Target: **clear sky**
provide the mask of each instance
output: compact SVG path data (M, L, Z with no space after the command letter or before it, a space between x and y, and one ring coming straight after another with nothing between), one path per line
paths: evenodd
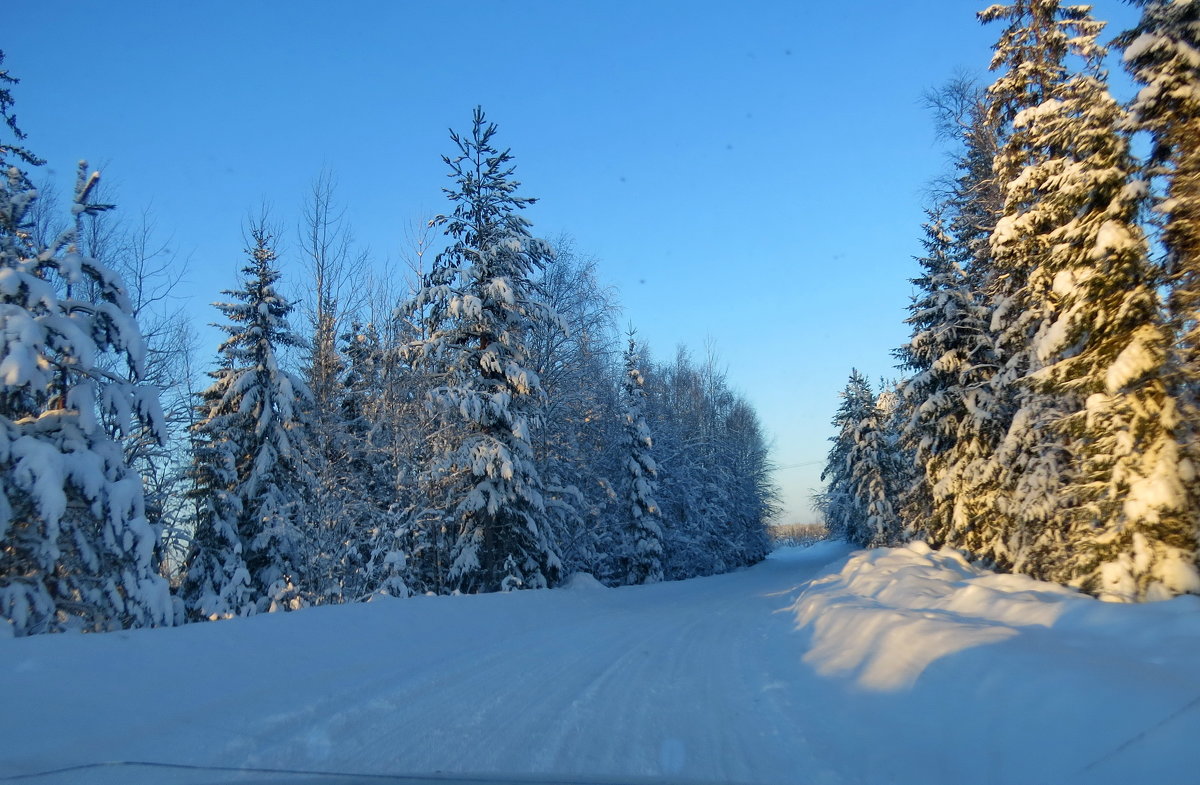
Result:
M598 257L602 279L618 288L624 316L663 359L685 342L699 355L711 338L727 365L730 382L754 403L773 441L789 521L807 521L841 388L852 365L874 378L895 375L890 351L902 341L927 184L946 164L920 95L961 70L984 79L996 30L977 24L979 4L957 0L871 0L859 3L645 0L505 2L185 2L24 0L7 4L1 44L9 71L23 81L13 92L28 143L67 184L79 157L102 165L128 216L148 207L188 269L186 290L198 322L217 318L207 304L232 285L244 260L240 227L247 212L266 201L279 221L294 223L306 189L323 166L333 170L357 237L379 259L400 257L407 224L443 210L448 128L466 129L473 105L482 104L515 156L524 194L541 200L526 213L541 236L574 235L578 251ZM1115 34L1135 18L1124 2L1099 0L1095 10ZM206 367L215 344L207 334L200 361Z

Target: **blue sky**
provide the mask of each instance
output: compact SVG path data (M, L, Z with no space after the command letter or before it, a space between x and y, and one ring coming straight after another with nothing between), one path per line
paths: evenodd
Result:
M722 355L731 383L755 404L773 440L789 520L807 521L839 392L852 365L874 378L894 375L890 350L901 343L927 184L946 164L920 95L961 70L984 78L996 30L975 22L976 4L954 0L856 3L655 1L402 3L254 2L70 2L38 0L5 9L5 66L23 82L13 92L28 143L66 183L79 157L101 165L131 218L148 206L181 259L190 259L185 289L198 322L217 317L206 305L234 283L243 259L240 225L247 212L265 201L278 221L293 224L308 185L324 166L334 171L357 238L378 259L400 257L408 224L443 209L448 127L465 128L476 103L500 126L498 142L513 149L525 194L541 200L526 213L541 236L571 233L580 252L597 257L602 278L619 289L625 320L665 359L683 342L699 355L710 338ZM1095 9L1114 34L1135 16L1125 3L1103 0ZM206 337L200 360L206 366L215 344Z

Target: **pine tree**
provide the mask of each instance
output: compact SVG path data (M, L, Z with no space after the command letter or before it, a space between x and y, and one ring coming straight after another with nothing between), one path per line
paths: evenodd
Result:
M625 376L623 402L624 443L628 451L626 466L628 473L626 492L627 510L626 536L629 544L625 559L624 584L654 583L663 580L662 559L662 530L658 520L659 511L654 497L657 467L650 452L653 447L653 440L646 422L644 410L644 386L634 334L630 331L628 348L625 354Z
M302 380L279 365L279 351L305 345L287 326L292 305L275 290L279 275L271 235L261 221L250 229L249 263L243 268L244 289L223 292L233 300L215 304L229 322L218 326L229 336L220 346L221 366L209 373L215 381L202 395L202 419L195 428L201 451L196 455L198 492L206 498L205 510L197 524L196 544L188 563L184 589L185 600L194 617L211 618L301 607L311 559L302 525L305 501L311 489L310 473L304 461L309 437L304 415L310 396Z
M544 587L556 583L562 567L552 531L547 531L542 482L534 461L531 438L537 423L537 401L542 392L539 379L529 367L525 338L533 321L556 321L554 313L535 298L530 278L549 254L548 244L531 236L528 221L518 213L534 201L517 195L510 152L492 147L496 128L477 107L469 136L450 134L460 154L445 158L456 186L446 191L456 208L446 223L451 245L438 256L427 280L408 308L411 313L427 309L428 337L415 343L414 350L440 377L440 384L429 392L429 401L454 428L454 438L434 460L429 474L441 484L441 507L457 527L456 540L450 555L449 589L465 592Z

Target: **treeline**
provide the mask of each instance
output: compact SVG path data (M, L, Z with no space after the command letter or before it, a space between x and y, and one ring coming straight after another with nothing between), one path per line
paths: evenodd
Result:
M5 72L0 72L0 111L15 142L0 146L0 340L0 614L13 634L163 625L391 596L488 592L553 586L574 572L587 571L608 585L642 584L720 572L761 560L770 547L765 525L776 504L765 440L753 408L729 388L713 356L698 364L682 348L670 362L654 362L631 330L622 341L614 295L598 281L595 262L575 253L566 239L551 244L534 237L521 211L534 201L518 194L511 155L493 144L496 127L477 109L469 132L452 135L450 205L419 242L409 286L394 285L357 251L328 175L317 179L299 224L307 297L295 304L283 293L276 229L265 215L248 221L242 278L216 305L224 337L204 384L194 384L194 332L167 305L176 275L146 226L128 232L113 222L95 175L82 166L69 217L60 226L27 173L43 162L21 144ZM439 229L445 246L434 256L430 234Z
M1109 94L1100 37L1104 24L1092 18L1089 7L1044 0L1020 0L987 8L979 17L1002 28L991 63L997 79L984 91L960 80L934 97L943 124L962 142L954 171L930 211L910 316L911 340L896 353L907 378L876 395L861 374L852 373L837 414L821 504L831 529L861 546L886 545L914 537L959 548L1002 569L1075 586L1106 599L1133 601L1200 592L1199 412L1200 363L1200 3L1143 0L1140 24L1115 40L1140 91L1128 106ZM1148 140L1148 156L1138 161L1130 151L1135 135Z

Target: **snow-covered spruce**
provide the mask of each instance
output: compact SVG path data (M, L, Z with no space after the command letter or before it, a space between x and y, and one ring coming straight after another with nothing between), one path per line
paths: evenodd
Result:
M634 336L631 332L625 358L625 378L623 402L624 444L628 451L626 462L627 475L625 493L627 502L626 549L624 556L624 582L628 584L641 584L661 581L663 577L662 562L662 530L658 520L659 511L654 498L657 468L651 453L653 442L644 414L644 384Z
M954 240L946 232L940 214L932 213L926 227L926 255L918 260L923 273L912 281L919 291L909 308L908 322L913 330L911 341L896 352L903 368L913 373L899 388L911 414L901 425L901 441L912 453L917 478L903 493L902 517L938 543L962 536L964 500L955 462L960 432L970 415L966 400L972 372L979 360L980 350L987 348L983 309L977 305L964 270L953 260Z
M1160 186L1162 197L1155 206L1162 228L1162 240L1167 252L1167 267L1170 289L1169 304L1176 329L1182 337L1182 359L1184 382L1194 398L1200 382L1200 321L1195 317L1200 309L1200 143L1200 19L1200 3L1159 0L1132 0L1143 8L1140 22L1117 40L1125 47L1124 60L1129 72L1142 86L1132 104L1128 125L1133 130L1148 132L1153 140L1145 174Z
M1011 121L1011 131L993 167L1005 179L1005 207L991 240L993 261L1007 283L996 291L994 323L1004 323L999 346L1007 364L1001 377L1016 391L1016 414L996 458L1001 470L999 514L1008 545L1007 561L1018 571L1084 587L1103 596L1132 600L1200 589L1195 567L1196 527L1183 486L1176 435L1177 406L1165 383L1164 368L1171 339L1160 319L1146 242L1136 222L1138 187L1129 180L1134 168L1123 133L1124 114L1108 91L1100 63L1106 51L1095 41L1103 25L1090 17L1085 7L1058 7L1056 3L1036 2L989 10L985 17L1010 19L995 58L1010 68L991 88L995 109ZM1071 53L1085 62L1085 71L1069 75L1063 61Z
M311 489L311 476L305 460L309 436L303 416L310 396L302 380L279 366L278 352L285 347L301 347L304 343L289 329L287 317L293 306L274 288L280 276L270 234L261 221L250 229L249 263L243 269L245 288L223 292L233 300L215 304L229 322L218 326L229 336L220 347L220 366L210 373L215 382L202 394L201 421L196 425L195 483L202 510L181 593L193 618L217 618L301 607L310 559L302 526L305 500Z
M141 426L161 435L163 424L156 391L142 384L143 344L123 285L114 272L76 251L79 220L104 208L88 202L99 176L80 164L72 211L76 222L47 247L38 247L31 239L28 220L37 196L21 169L3 157L10 148L0 146L0 407L0 614L18 635L74 629L99 630L171 624L173 615L166 581L156 574L153 556L157 534L146 520L141 479L126 466L121 445L109 434L128 435ZM8 119L6 99L0 105Z
M988 118L986 93L972 82L958 77L932 97L943 132L963 145L953 164L957 173L926 223L921 274L911 282L919 289L908 312L913 337L895 353L902 368L913 374L901 387L910 415L901 431L901 442L913 455L916 479L904 496L901 515L907 527L939 544L950 542L983 557L996 552L996 530L988 525L987 489L994 470L990 459L1004 433L999 426L1007 415L990 386L997 367L989 301L984 295L995 278L988 241L1003 202L991 166L1000 139L995 118Z
M866 415L873 404L874 396L865 377L856 369L852 369L847 385L840 394L841 402L832 422L836 434L829 439L832 443L820 478L826 485L816 503L833 538L846 539L857 521L864 517L865 513L853 492L851 467L847 461L854 444L854 431L859 421Z
M549 246L529 233L529 222L518 213L534 200L517 195L510 154L492 146L496 128L477 107L469 135L450 134L460 153L444 159L456 184L446 192L456 208L446 221L450 246L439 254L425 283L406 309L427 319L428 335L411 346L436 383L427 396L448 430L440 453L433 456L427 475L439 496L431 500L455 529L446 588L453 591L476 592L554 585L562 570L553 532L547 531L542 481L533 458L531 434L538 425L537 401L542 392L538 377L529 366L525 337L534 321L558 321L557 315L535 297L530 278L549 255Z
M408 596L410 592L406 579L407 549L403 539L404 527L395 523L403 517L398 512L398 477L401 473L397 425L406 408L395 404L384 381L389 375L381 337L375 325L353 322L342 338L346 370L342 378L339 404L343 487L337 490L343 501L339 511L344 520L342 542L336 543L341 597L346 601L377 594L395 597Z

